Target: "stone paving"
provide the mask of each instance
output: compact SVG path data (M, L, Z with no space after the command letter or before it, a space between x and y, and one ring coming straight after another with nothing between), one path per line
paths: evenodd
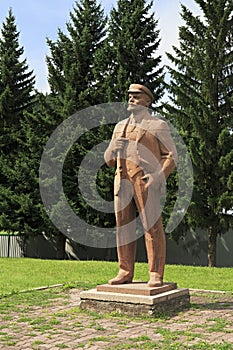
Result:
M167 318L162 317L156 319L142 318L130 318L117 315L102 315L84 312L79 309L80 291L76 289L70 289L67 295L67 299L57 299L52 306L31 308L23 317L13 310L9 311L9 321L6 316L0 323L0 350L38 350L81 349L98 350L109 349L113 350L138 349L213 349L233 349L233 296L229 293L203 293L191 291L191 309Z

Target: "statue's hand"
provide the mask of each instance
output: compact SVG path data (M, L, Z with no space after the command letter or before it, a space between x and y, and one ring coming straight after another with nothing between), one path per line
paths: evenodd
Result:
M147 174L142 177L141 176L141 180L145 181L145 189L152 185L153 186L156 188L159 188L164 181L165 179L164 174L161 170L160 172L150 173L152 174Z
M142 178L141 176L141 181L142 179L145 183L145 189L146 189L154 183L154 179L152 175L153 174L148 174L144 175Z
M114 145L115 151L119 151L123 150L126 144L127 141L128 143L128 139L122 137L114 140Z

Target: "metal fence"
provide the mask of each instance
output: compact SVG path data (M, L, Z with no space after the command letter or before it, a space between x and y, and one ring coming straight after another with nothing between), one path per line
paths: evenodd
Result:
M8 234L10 235L0 235L0 257L13 257L11 258L23 257L23 248L24 236L18 235L14 235Z

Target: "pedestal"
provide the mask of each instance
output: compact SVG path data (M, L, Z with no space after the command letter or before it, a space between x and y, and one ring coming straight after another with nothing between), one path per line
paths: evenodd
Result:
M174 314L190 307L190 297L188 289L178 289L176 283L164 283L162 287L151 288L147 286L147 283L139 282L133 282L133 283L117 285L110 285L106 284L97 286L95 289L84 291L80 293L80 307L84 310L93 311L103 313L108 313L115 312L125 314L131 316L154 316L164 314Z

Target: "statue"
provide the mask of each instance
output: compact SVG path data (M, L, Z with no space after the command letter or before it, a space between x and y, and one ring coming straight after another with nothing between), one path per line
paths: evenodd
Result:
M115 127L111 141L104 155L107 165L116 168L114 184L114 201L117 233L116 233L119 273L115 278L111 279L108 283L114 285L133 282L134 268L136 253L135 219L138 211L143 227L148 261L149 273L148 287L160 287L163 283L163 279L166 255L166 243L161 214L160 204L161 194L166 185L166 180L176 165L177 159L177 152L167 123L149 113L149 109L154 99L152 92L145 86L140 84L131 84L128 91L128 109L130 117L118 123Z

